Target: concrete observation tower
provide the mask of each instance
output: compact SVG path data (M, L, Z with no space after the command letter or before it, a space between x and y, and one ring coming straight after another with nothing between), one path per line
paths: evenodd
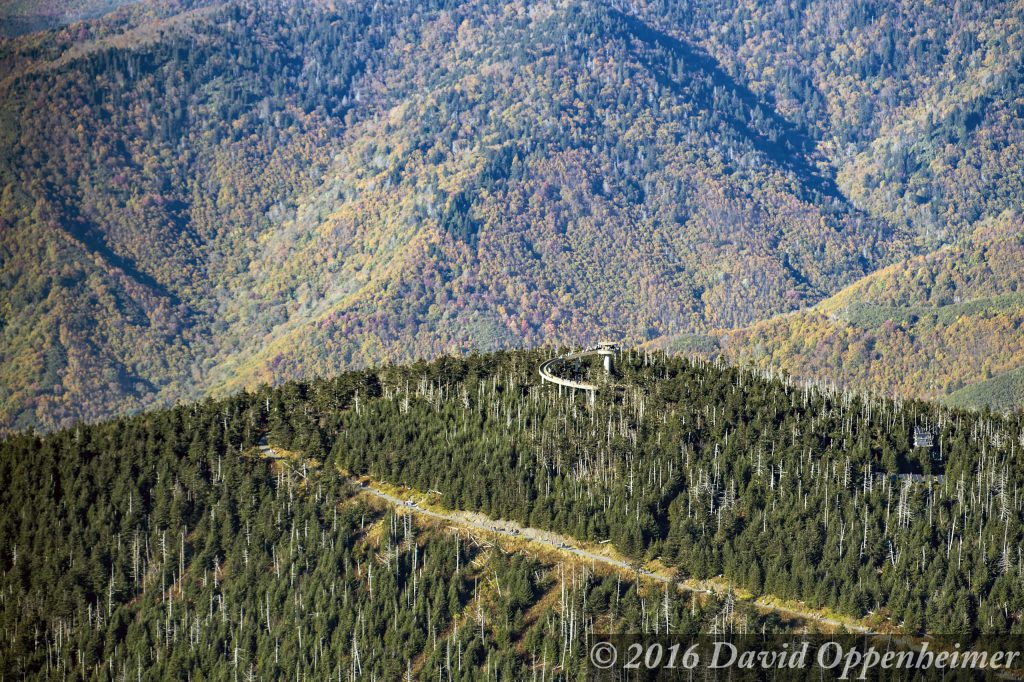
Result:
M597 345L596 352L602 357L604 369L607 375L611 375L613 371L614 356L618 353L618 345L614 342L606 340L601 340Z
M614 369L614 357L619 351L619 345L612 341L603 340L596 345L577 352L551 358L540 365L539 372L542 382L548 382L558 385L560 393L564 389L582 390L586 392L589 402L593 403L599 386L595 383L576 381L558 376L553 370L557 367L571 360L576 360L589 355L598 355L602 358L602 362L606 375L610 377Z

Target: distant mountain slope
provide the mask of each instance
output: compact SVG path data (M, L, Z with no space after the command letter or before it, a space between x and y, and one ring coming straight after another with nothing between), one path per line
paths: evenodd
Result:
M1019 367L988 379L965 387L954 392L944 399L946 403L961 407L969 407L986 406L995 411L1002 412L1020 408L1024 403L1024 367Z
M665 3L640 1L644 15L654 23L682 33L716 57L726 71L775 104L775 109L813 136L836 169L838 186L855 204L892 223L913 230L925 249L971 233L974 222L1020 206L1022 191L1020 161L1024 139L1024 82L1021 62L1024 33L1020 2L959 3L905 0L838 2L827 0L795 4L787 0Z
M95 24L95 40L73 41L44 60L26 57L37 50L37 36L7 44L6 60L13 68L3 83L0 165L3 269L2 316L4 387L0 399L7 424L55 426L77 417L95 417L201 391L202 359L210 353L226 288L245 288L238 278L257 235L289 196L309 182L310 166L326 161L330 131L324 128L309 101L296 96L271 101L265 93L297 77L299 64L264 32L282 30L283 14L255 14L244 32L237 22L241 8L164 7L164 19L140 11L119 22ZM331 66L341 87L344 72L366 58L361 49L349 49ZM323 27L302 36L310 41L342 38ZM340 106L326 86L316 94L319 106ZM359 31L361 13L345 20L346 31ZM362 43L372 51L376 33L367 31ZM294 10L298 19L317 15Z
M639 339L684 329L743 324L814 301L887 260L900 243L889 229L841 200L806 135L690 46L608 6L460 5L428 8L399 2L361 6L186 5L85 28L87 38L32 58L41 45L36 35L8 45L3 121L8 142L0 160L5 192L4 320L5 424L52 426L179 397L381 361L431 355L448 350L592 338L612 326ZM72 318L56 302L96 299L86 317ZM67 254L38 256L48 243L66 244Z
M5 286L0 294L0 428L58 425L244 386L453 351L553 342L581 343L608 333L639 340L743 327L815 304L874 271L972 232L978 222L1020 205L1019 22L1009 1L953 8L911 0L838 7L824 0L797 10L788 2L754 3L458 2L296 3L183 1L133 4L96 21L0 43L0 268Z
M3 0L0 4L0 37L11 37L27 33L56 27L77 21L101 16L133 0Z
M969 238L926 256L917 257L874 273L811 309L721 334L721 348L712 348L734 361L781 369L800 377L834 381L843 385L905 396L946 397L957 405L1003 410L1024 405L1024 392L1018 379L1024 360L1024 276L1019 265L1024 261L1024 233L1020 214L1008 213L982 224Z
M675 329L740 324L814 300L883 258L890 235L885 227L822 193L822 180L808 176L810 161L773 145L783 129L765 118L763 133L750 127L742 86L714 83L702 60L692 64L675 53L677 42L650 34L615 11L536 11L533 20L486 24L470 12L460 22L439 18L421 44L396 70L377 73L377 98L390 108L350 128L340 160L324 173L324 186L299 201L319 209L298 214L286 230L294 258L259 261L261 299L285 296L277 282L310 306L274 329L250 359L241 353L227 360L218 386L336 369L338 359L379 361L452 349L592 338L611 326L638 338ZM439 83L414 100L407 97L408 83ZM269 233L267 246L280 249L280 236ZM559 44L566 31L575 38L567 47Z

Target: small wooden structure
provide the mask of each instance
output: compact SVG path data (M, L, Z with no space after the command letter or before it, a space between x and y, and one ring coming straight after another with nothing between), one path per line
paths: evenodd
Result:
M934 439L931 430L920 426L914 426L913 443L915 448L932 448Z

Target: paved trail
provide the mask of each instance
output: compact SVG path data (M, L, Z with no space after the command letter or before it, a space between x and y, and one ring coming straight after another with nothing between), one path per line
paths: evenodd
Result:
M480 519L483 514L455 511L440 512L424 508L408 500L403 500L368 484L353 479L352 483L364 493L382 500L390 504L416 514L444 521L456 526L475 529L511 538L525 540L562 553L573 555L622 570L637 571L645 578L665 584L671 584L673 579L644 569L639 569L627 562L592 552L575 545L568 538L552 539L558 535L551 532L529 527L521 527L514 523ZM869 635L873 631L866 627L825 617L817 613L784 607L759 600L751 600L752 604L760 609L773 611L784 615ZM271 447L264 442L258 446L262 457L283 462L300 475L294 468ZM676 582L679 587L689 592L712 595L722 593L683 582Z
M460 527L471 528L512 538L523 539L563 553L570 554L630 572L638 570L630 563L592 552L566 542L552 540L550 532L527 527L521 528L506 523L502 525L495 521L489 523L475 520L469 514L460 512L439 512L421 507L371 486L354 482L365 493L413 513L441 520ZM780 606L758 600L751 600L752 604L758 608L773 611L788 616L866 634L873 633L869 628L824 617L819 614ZM665 584L672 584L671 578L640 568L639 573L648 579ZM677 582L678 586L686 591L704 594L722 594L712 590L693 586L684 582Z

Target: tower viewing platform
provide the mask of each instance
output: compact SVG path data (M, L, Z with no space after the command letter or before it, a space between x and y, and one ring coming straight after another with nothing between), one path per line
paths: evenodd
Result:
M588 398L592 402L599 387L597 384L563 378L553 372L557 367L567 362L592 355L597 355L601 357L605 373L610 376L614 368L614 357L619 353L619 346L616 342L602 340L596 345L579 351L551 358L540 365L539 371L542 381L558 385L560 393L563 389L582 390L588 392Z
M603 340L598 343L596 347L596 352L603 358L603 364L606 374L610 375L613 371L614 356L618 353L619 349L618 344L611 341Z

